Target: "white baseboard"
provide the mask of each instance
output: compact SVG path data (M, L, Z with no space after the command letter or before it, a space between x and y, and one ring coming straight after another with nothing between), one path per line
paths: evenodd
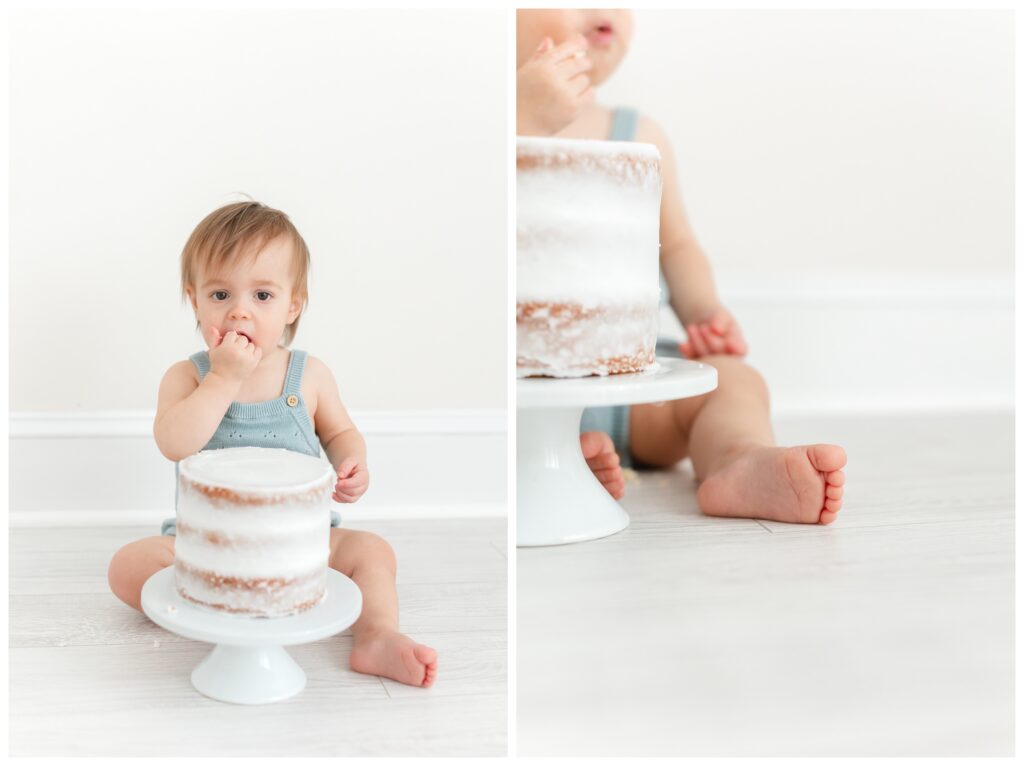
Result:
M159 453L152 436L153 412L12 413L10 417L10 525L28 526L152 524L158 533L160 520L174 515L174 465ZM392 518L494 517L507 515L507 436L505 411L461 412L353 413L353 419L365 436L370 458L371 486L356 504L332 506L346 520Z
M814 276L801 279L744 278L724 277L718 281L721 299L737 318L750 348L746 360L763 375L771 392L773 413L778 415L823 412L942 411L949 409L1008 409L1014 404L1014 288L1009 278L974 276L970 278L927 275L890 275L882 279ZM682 338L684 334L671 310L662 308L662 333Z

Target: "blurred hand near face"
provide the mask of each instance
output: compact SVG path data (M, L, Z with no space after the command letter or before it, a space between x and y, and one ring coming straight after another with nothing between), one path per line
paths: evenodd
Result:
M587 73L592 67L592 63L585 53L589 43L583 35L576 35L556 46L550 37L545 37L533 54L517 71L517 135L549 136L558 132L578 118L583 108L594 100L594 93Z

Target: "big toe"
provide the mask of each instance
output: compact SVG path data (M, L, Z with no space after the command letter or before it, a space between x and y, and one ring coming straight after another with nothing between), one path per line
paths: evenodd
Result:
M580 440L581 448L584 458L588 460L596 456L602 452L615 451L610 438L606 433L599 431L591 431L580 434Z
M836 471L846 465L847 457L844 449L838 445L822 444L818 444L809 447L807 453L810 461L816 470L826 473Z
M422 664L429 666L436 664L437 654L436 650L433 649L424 645L417 645L414 649L414 655Z

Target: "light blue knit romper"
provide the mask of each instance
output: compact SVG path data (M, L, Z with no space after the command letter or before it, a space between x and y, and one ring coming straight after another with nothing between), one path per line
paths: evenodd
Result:
M301 382L307 355L305 351L292 350L285 378L284 390L281 396L268 401L249 403L232 402L214 434L202 450L250 446L288 449L316 457L321 457L321 449L301 393ZM209 352L204 351L191 355L190 360L196 365L201 381L210 369ZM175 517L162 521L161 535L176 535ZM339 527L341 519L340 514L331 510L331 527ZM178 463L175 463L175 507L177 510Z
M620 464L625 467L632 466L633 462L629 447L629 406L613 406L586 408L583 413L580 429L581 433L589 431L602 431L609 434L620 457ZM637 111L631 108L619 108L613 111L612 125L608 140L634 141L638 117ZM670 356L681 357L677 343L673 340L658 338L656 354L660 356ZM668 304L668 286L659 268L661 304Z

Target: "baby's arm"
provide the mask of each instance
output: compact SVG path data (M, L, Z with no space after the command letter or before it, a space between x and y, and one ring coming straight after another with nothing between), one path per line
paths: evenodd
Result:
M679 188L675 156L664 130L650 119L642 116L639 120L636 141L655 144L660 151L663 183L660 228L660 262L670 293L672 307L687 332L688 340L681 348L686 356L702 356L712 353L746 354L747 347L738 325L718 298L709 261L698 241L687 217Z
M317 358L310 356L307 360L306 372L316 389L317 401L314 418L314 428L332 466L336 469L338 477L333 498L336 502L351 503L359 499L368 487L369 477L366 462L366 448L364 439L350 418L340 398L335 380L329 369Z
M210 353L211 369L201 382L197 381L192 363L188 361L176 363L165 374L160 385L157 410L153 432L159 449L169 460L178 461L198 452L210 440L245 379L258 363L262 352L242 336L230 331L222 339L217 333Z

